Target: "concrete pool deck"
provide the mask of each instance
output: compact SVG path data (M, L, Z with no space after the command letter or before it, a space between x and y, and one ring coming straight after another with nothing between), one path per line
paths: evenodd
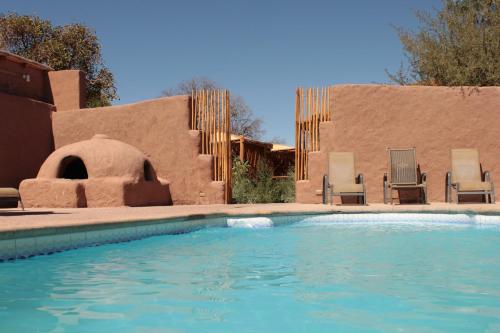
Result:
M284 214L345 213L388 213L407 212L456 213L500 214L500 204L459 204L434 203L427 205L398 205L372 204L365 206L351 206L311 204L298 204L293 203L289 204L213 205L167 206L143 207L84 208L68 209L46 209L40 208L23 210L17 209L0 209L0 234L5 234L21 231L103 225L109 225L115 223L123 224L129 222L164 220L182 218L194 219L215 216L265 215Z

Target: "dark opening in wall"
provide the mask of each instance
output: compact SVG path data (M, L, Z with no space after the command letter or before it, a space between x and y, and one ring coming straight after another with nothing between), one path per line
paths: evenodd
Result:
M83 161L79 157L75 156L68 156L63 159L60 164L58 172L58 178L73 179L88 179L88 175L86 167Z
M156 177L151 164L148 160L145 160L144 163L144 177L145 181L153 181Z

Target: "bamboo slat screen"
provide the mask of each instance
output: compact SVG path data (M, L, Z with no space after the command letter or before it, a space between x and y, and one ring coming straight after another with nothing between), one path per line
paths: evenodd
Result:
M213 179L216 181L225 181L225 198L228 204L231 199L231 159L230 118L230 98L229 91L225 90L198 90L192 92L191 105L191 130L200 130L201 136L201 154L209 154L214 156Z
M295 136L296 140L295 145L295 176L296 180L304 180L308 179L308 153L314 151L319 151L320 147L320 138L319 123L332 120L331 93L331 87L323 87L321 88L297 88L296 93L296 102L295 115L296 121Z

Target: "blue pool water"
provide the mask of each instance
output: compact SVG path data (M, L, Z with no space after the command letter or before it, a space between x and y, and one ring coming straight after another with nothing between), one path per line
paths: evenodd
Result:
M290 225L267 228L209 228L186 234L159 236L137 241L87 248L10 262L0 263L0 332L313 332L500 332L500 227L461 224L383 223L319 223L310 220Z

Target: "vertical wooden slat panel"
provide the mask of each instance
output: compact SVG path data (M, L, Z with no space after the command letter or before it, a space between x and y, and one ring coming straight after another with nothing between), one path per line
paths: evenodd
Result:
M226 125L226 111L227 107L226 98L226 90L222 91L222 100L223 106L221 112L222 110L222 115L223 121L221 127L222 132L221 136L221 140L223 140L224 146L221 153L222 166L221 171L223 180L225 178L227 183L227 177L227 172L226 167L227 163L226 148L226 144L224 136L227 130ZM226 186L225 191L227 192L227 185ZM227 198L227 193L226 194L226 200Z
M300 124L301 110L302 92L302 88L298 88L298 99L296 115L296 122L297 134L296 132L297 137L296 154L297 163L296 166L296 174L297 180L303 179L300 175L301 169L301 155L300 157L301 151L301 146L300 148L301 140L301 128Z
M331 95L330 87L300 88L296 88L295 123L295 180L303 180L308 178L308 153L312 151L318 151L321 149L320 134L320 126L321 122L332 120Z
M311 150L313 151L315 150L316 134L315 118L316 108L316 88L313 88L312 94L312 98L311 117L311 141L312 145L311 146Z
M193 130L194 122L194 99L195 99L194 95L194 91L192 89L191 94L191 123L190 127L192 131Z
M313 151L314 149L314 130L313 126L314 126L313 120L314 108L314 99L315 93L314 95L315 89L316 88L311 88L311 98L310 103L311 103L309 119L310 133L310 142L309 151Z
M302 150L301 146L302 140L301 135L302 137L301 118L302 111L303 95L303 90L301 87L300 92L299 107L297 117L298 115L297 123L298 121L298 135L299 137L297 149L296 154L297 152L299 162L298 169L299 169L297 173L300 181L302 179L301 172L301 167L302 159L301 154Z
M198 90L191 93L191 129L200 131L201 141L201 154L209 154L213 156L213 180L225 182L225 201L229 203L231 199L231 151L230 128L230 98L228 90Z
M227 151L226 155L227 161L226 166L227 170L226 195L226 201L229 202L231 198L231 179L232 181L231 172L231 152L230 133L231 129L230 122L230 99L229 92L227 92L227 105L225 110L226 114L226 122L227 126L226 131L226 151Z
M216 117L215 121L215 125L217 130L217 134L216 132L217 137L215 149L215 154L214 158L216 162L216 170L215 179L218 180L220 179L220 149L219 151L220 145L220 137L221 133L220 128L220 101L219 90L217 90L216 95L216 104L215 108L216 112L215 117Z
M208 109L209 103L209 96L210 92L206 90L205 99L205 103L204 107L205 113L205 122L204 126L205 130L205 154L209 154L209 140L210 136L209 119L209 107Z
M301 148L301 179L305 179L304 174L305 161L304 160L304 153L306 136L305 121L304 116L305 118L305 111L307 103L307 89L303 90L303 94L302 101L300 118L301 132L301 140L300 144Z
M299 180L303 179L301 175L302 169L302 165L301 167L302 161L302 133L303 135L301 120L302 116L303 102L303 88L300 88L300 98L299 102L298 119L298 130L299 140L297 148L297 152L299 161L299 171L298 169Z
M319 88L316 88L315 105L315 111L313 116L314 126L314 150L316 151L320 150L318 149L319 131L318 121L318 116L320 105L319 92Z
M204 116L205 115L204 111L205 91L201 91L200 102L200 129L201 133L202 149L202 154L205 154L205 141Z
M299 88L296 89L296 93L295 100L296 98L295 105L295 128L294 126L295 132L295 181L297 181L299 177L298 176L298 156L297 152L298 148L298 132L297 125L298 113L299 105L298 107L299 95Z

